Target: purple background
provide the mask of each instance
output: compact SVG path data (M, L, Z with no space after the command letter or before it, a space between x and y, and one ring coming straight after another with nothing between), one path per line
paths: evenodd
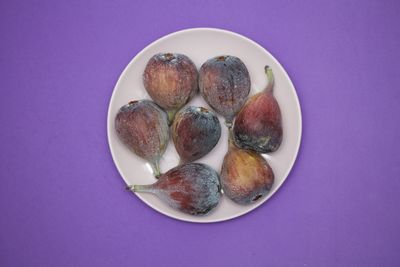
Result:
M105 4L99 1L46 1L0 1L0 83L1 87L0 220L0 266L318 266L400 266L400 156L399 151L400 71L400 1L260 1L244 3L225 1L169 1L113 1ZM218 27L244 34L269 50L286 68L298 92L303 112L303 139L298 159L288 180L275 196L255 211L232 221L206 225L181 222L161 215L124 190L124 185L113 163L107 142L106 118L109 99L119 75L130 60L149 43L168 33L190 27Z

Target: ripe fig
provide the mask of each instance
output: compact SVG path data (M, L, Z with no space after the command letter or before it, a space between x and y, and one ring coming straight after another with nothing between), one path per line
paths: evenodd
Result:
M120 140L126 145L136 154L150 163L153 169L154 174L157 178L160 174L159 161L166 149L169 138L169 129L167 119L167 114L153 102L148 100L142 100L138 101L132 101L120 108L120 109L115 118L115 129Z
M175 117L172 127L172 136L175 147L181 159L182 163L190 162L198 159L202 157L212 150L218 142L221 135L221 127L218 119L214 113L202 107L197 107L189 106L178 112Z
M160 53L153 56L148 62L144 70L143 79L144 85L149 95L156 103L167 111L169 122L171 125L176 112L188 102L198 91L198 72L196 67L192 61L186 56L182 54L164 53Z
M265 71L268 78L268 84L265 90L251 97L246 103L236 116L233 127L234 139L238 146L245 149L250 149L260 153L274 152L278 149L282 141L283 136L281 112L278 103L273 95L274 79L272 69L266 66Z
M250 87L251 85L249 73L244 63L239 58L227 55L229 56L220 56L207 60L201 67L199 73L199 86L201 94L205 100L215 111L223 116L226 121L226 125L230 128L233 119L244 103L250 91Z
M161 175L156 183L149 185L140 185L128 186L128 189L134 192L146 192L154 194L171 207L182 212L193 215L205 215L218 205L221 195L221 188L218 173L210 167L204 164L196 163L187 163L174 168Z
M236 203L244 205L256 202L258 200L266 195L270 190L274 181L274 173L265 159L259 154L253 151L237 148L231 140L229 143L229 149L224 158L221 171L221 182L223 191L225 195Z

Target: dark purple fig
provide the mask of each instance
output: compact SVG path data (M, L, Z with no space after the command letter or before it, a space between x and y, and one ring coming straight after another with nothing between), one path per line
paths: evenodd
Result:
M167 114L153 102L148 100L141 100L139 101L130 101L126 106L121 107L115 118L115 128L118 136L122 142L126 145L136 154L150 163L153 169L154 174L157 178L160 174L159 161L166 149L169 137L169 131L167 119Z
M198 159L202 157L212 150L218 142L221 135L221 127L218 119L214 113L202 107L195 107L189 106L178 112L175 117L172 127L172 135L175 147L181 159L182 163L190 162Z
M143 78L144 85L149 95L156 103L167 111L170 124L172 123L175 113L189 101L198 91L198 72L196 67L190 59L186 56L181 54L165 53L160 53L153 56L148 62L144 71Z
M232 56L218 56L207 61L202 65L199 74L199 84L200 92L205 100L215 111L223 116L226 121L226 125L230 128L233 119L244 103L250 91L250 87L251 85L249 73L244 63L239 58Z
M170 170L166 173L161 175L156 183L149 185L140 185L128 186L128 188L134 192L146 192L154 194L171 207L182 212L193 215L205 215L218 205L221 195L219 176L217 172L207 165L198 163L186 163L188 164L181 165Z
M229 143L229 149L224 158L221 171L221 182L223 191L225 195L236 203L244 205L256 202L258 200L268 194L274 182L274 173L265 159L259 154L253 151L237 148L231 140Z
M282 141L283 136L281 112L278 103L273 95L274 77L271 69L267 66L264 68L268 78L268 84L265 90L251 97L236 116L233 129L234 139L238 146L245 149L250 149L262 153L267 153L276 151L279 147Z

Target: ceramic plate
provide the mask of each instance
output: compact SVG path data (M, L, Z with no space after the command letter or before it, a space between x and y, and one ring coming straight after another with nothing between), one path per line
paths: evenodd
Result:
M207 59L220 55L233 55L239 57L245 64L249 71L251 79L251 87L250 96L265 88L267 81L264 71L264 66L268 65L272 68L275 78L274 94L281 108L284 134L283 142L277 152L263 155L269 163L275 174L275 181L271 191L265 198L254 204L246 206L240 206L223 196L220 203L209 215L199 217L184 214L171 208L162 202L154 195L143 193L137 193L137 197L143 201L150 207L163 214L179 220L202 223L223 221L238 217L251 211L263 204L279 189L287 177L295 161L300 145L302 128L301 119L301 110L294 86L281 64L265 49L253 41L241 35L224 30L207 28L197 28L176 32L163 37L149 45L134 57L122 73L115 87L110 101L107 121L108 140L114 162L121 176L128 185L135 184L149 184L157 181L152 175L150 165L135 155L119 141L114 128L114 119L120 107L126 104L131 100L150 99L142 83L142 75L147 62L155 54L161 52L170 52L186 54L199 69ZM222 128L221 137L216 147L207 155L198 161L209 165L219 172L223 158L227 150L227 144L228 131L224 124L224 119L219 116ZM165 172L178 164L179 159L171 139L166 151L161 160L161 170ZM209 107L199 94L186 105Z

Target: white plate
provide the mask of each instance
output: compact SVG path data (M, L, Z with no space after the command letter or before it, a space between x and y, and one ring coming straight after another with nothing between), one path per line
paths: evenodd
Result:
M172 209L159 200L156 196L144 193L137 193L138 197L151 207L161 213L179 220L202 223L223 221L237 217L247 213L261 205L275 193L283 183L288 175L295 161L300 144L302 128L301 119L301 110L294 86L286 72L280 64L269 52L253 41L236 33L218 29L206 28L195 28L172 33L152 43L135 56L122 73L115 87L110 101L107 122L108 139L113 159L120 174L127 184L149 184L157 181L152 175L150 166L126 148L119 140L114 129L114 119L120 107L126 104L131 100L150 99L142 83L142 74L149 59L155 54L161 52L170 52L186 54L198 68L208 59L220 55L233 55L239 57L245 64L249 71L251 79L251 95L265 88L267 81L264 71L264 66L268 65L272 68L275 78L274 94L281 108L284 134L283 142L277 151L268 155L264 155L275 173L275 182L268 196L257 203L247 206L240 206L225 197L222 198L220 203L210 214L201 217L191 216ZM198 161L212 166L215 170L220 171L222 161L227 149L227 128L223 125L224 119L219 116L222 128L222 134L218 144L210 153ZM174 147L172 140L170 140L167 150L161 161L161 170L165 172L178 164L179 159ZM198 94L188 105L203 106L210 108Z

